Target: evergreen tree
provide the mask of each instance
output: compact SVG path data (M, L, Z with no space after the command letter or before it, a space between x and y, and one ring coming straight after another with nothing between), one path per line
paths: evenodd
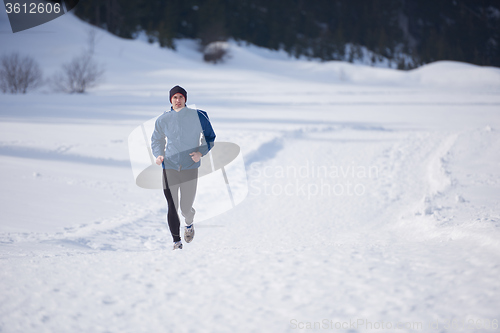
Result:
M308 0L104 0L81 0L75 8L77 16L120 37L133 38L139 30L145 32L151 40L159 42L161 46L175 48L174 39L179 38L197 38L203 46L214 41L231 38L272 49L283 49L295 56L319 57L324 60L343 59L357 55L344 55L346 44L354 45L353 51L362 46L397 63L399 67L409 68L410 64L401 60L398 52L404 51L412 57L414 65L439 60L457 60L483 65L500 66L500 2L495 0Z

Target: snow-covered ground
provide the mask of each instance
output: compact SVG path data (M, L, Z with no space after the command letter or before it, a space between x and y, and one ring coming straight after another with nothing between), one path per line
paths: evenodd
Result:
M220 65L205 64L193 41L178 41L177 53L139 41L122 40L99 30L95 57L106 69L105 82L85 95L53 94L46 87L26 95L0 95L0 283L0 332L288 332L321 330L357 332L373 331L424 332L499 331L500 295L500 69L449 62L434 63L409 72L361 66L340 62L319 62L290 59L281 53L230 43L231 59ZM177 83L188 90L188 102L208 112L219 141L235 142L241 147L248 177L248 198L234 209L196 225L196 238L181 251L174 251L165 221L166 205L162 191L136 187L130 165L126 140L133 129L169 108L168 90ZM32 30L11 34L5 13L0 13L0 53L16 51L37 57L47 77L84 48L89 27L69 14Z

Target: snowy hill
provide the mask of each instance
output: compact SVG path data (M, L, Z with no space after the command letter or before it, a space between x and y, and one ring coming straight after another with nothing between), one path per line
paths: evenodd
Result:
M494 330L498 324L500 256L500 155L500 69L449 62L435 63L407 72L335 62L314 62L292 59L281 53L230 43L231 58L223 65L204 64L193 40L178 41L177 53L139 40L122 40L100 30L97 36L96 60L106 67L105 82L83 95L54 94L44 89L25 95L0 95L0 169L1 194L0 255L0 332L287 332L344 328L354 333L371 329L407 331L466 331L472 327ZM228 212L196 224L196 238L181 251L171 251L171 237L165 222L166 204L162 192L136 187L129 161L127 139L133 129L169 108L168 90L177 83L188 90L188 102L208 112L219 141L236 142L241 148L246 167L249 191L245 201ZM4 13L0 15L0 51L35 55L47 77L84 48L89 27L70 14L25 32L12 34ZM466 324L448 329L451 320Z

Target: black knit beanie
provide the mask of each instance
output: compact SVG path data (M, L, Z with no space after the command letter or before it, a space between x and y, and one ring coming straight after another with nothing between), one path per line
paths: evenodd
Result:
M187 103L187 93L185 89L177 85L171 89L170 92L170 101L172 104L171 100L173 96L177 93L181 93L185 98L185 99Z

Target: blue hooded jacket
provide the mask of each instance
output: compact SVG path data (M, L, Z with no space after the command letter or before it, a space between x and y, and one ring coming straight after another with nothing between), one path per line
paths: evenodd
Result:
M164 168L169 169L182 170L198 168L201 162L194 162L189 154L198 150L204 157L213 146L216 137L207 114L205 111L192 109L185 107L177 112L171 108L168 112L166 111L158 117L155 123L155 128L151 138L151 146L153 154L156 158L159 156L164 156Z

